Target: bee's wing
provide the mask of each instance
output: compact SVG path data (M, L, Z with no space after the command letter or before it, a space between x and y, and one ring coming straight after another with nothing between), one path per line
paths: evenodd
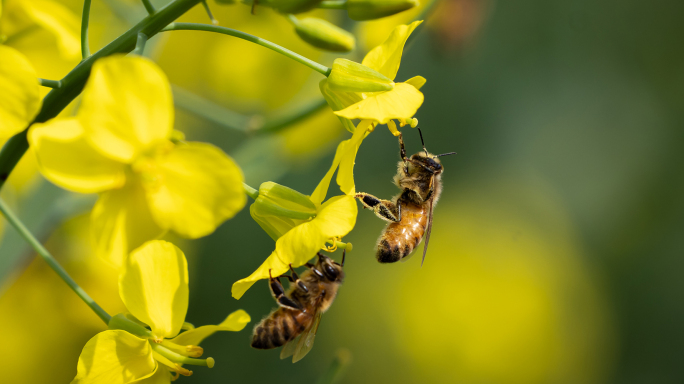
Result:
M280 359L284 359L289 357L293 355L299 342L302 337L302 334L300 334L292 340L291 340L284 345L281 351L280 358Z
M314 319L310 327L305 330L300 336L301 338L297 343L293 358L293 364L300 360L311 350L313 346L314 340L320 321L322 312L317 311L315 315Z
M421 262L421 266L423 265L428 247L428 245L430 238L432 228L433 216L433 212L434 202L432 199L430 202L427 221L428 219L425 235L424 248L423 253L423 257Z

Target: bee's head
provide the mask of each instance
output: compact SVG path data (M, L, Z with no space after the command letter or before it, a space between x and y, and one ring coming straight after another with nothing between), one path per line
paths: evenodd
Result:
M338 263L333 260L325 255L321 254L320 252L317 254L319 258L316 264L316 268L322 273L324 277L331 281L336 282L340 282L344 279L344 275L343 268L346 251L343 253L342 264Z
M426 152L421 151L421 152L415 154L410 157L409 168L409 173L424 171L434 174L438 174L442 172L443 168L440 161L437 156L431 154Z

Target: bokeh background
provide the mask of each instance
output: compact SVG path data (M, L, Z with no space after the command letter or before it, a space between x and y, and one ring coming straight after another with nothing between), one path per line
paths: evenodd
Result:
M264 281L258 283L238 302L229 295L232 283L250 274L273 249L273 241L251 220L247 208L205 239L190 241L173 238L190 258L190 308L187 320L197 325L219 323L228 313L242 307L253 319L243 332L218 334L204 342L205 351L218 362L213 369L199 369L183 383L312 383L324 376L340 353L349 360L342 383L681 383L684 379L684 107L684 3L680 1L438 0L437 4L374 22L352 23L339 11L313 12L358 33L357 49L346 57L357 60L386 37L393 26L427 13L427 22L410 41L397 79L425 75L425 103L417 115L430 152L458 151L458 156L444 157L444 192L435 212L431 246L422 269L419 256L395 265L379 265L374 258L374 244L384 224L368 211L360 211L356 228L345 240L354 243L346 265L347 278L334 305L323 318L313 351L297 365L278 358L279 352L250 349L251 327L275 306ZM161 65L176 88L176 127L192 140L213 142L239 161L251 186L272 180L309 194L329 167L335 145L349 135L327 109L274 134L257 134L252 128L318 100L318 73L263 48L229 37L196 32L171 32L151 39L146 53ZM0 362L3 383L67 383L75 376L78 354L87 340L105 327L10 228L5 228L0 247L0 328L3 332ZM87 213L95 197L72 195L39 178L29 156L2 194L75 278L110 314L124 310L116 291L116 272L89 254ZM259 35L328 65L336 56L317 51L299 40L286 20L265 7L252 16L246 5L221 6L210 3L220 24ZM391 181L399 157L396 139L381 126L360 147L355 170L357 189L388 198L398 191ZM93 1L92 49L101 47L145 14L137 0ZM12 42L29 54L42 78L60 78L79 60L50 51L48 39L39 35ZM409 153L421 149L417 131L404 128ZM208 22L201 7L196 7L183 21ZM63 0L78 24L81 1Z

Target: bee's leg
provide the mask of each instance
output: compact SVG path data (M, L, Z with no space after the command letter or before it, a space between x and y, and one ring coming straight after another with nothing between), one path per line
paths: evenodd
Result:
M280 306L298 310L304 309L297 303L285 295L284 289L279 279L280 278L274 278L271 276L271 272L269 269L269 283L271 291L274 297Z
M297 274L294 270L291 263L289 265L291 273L290 279L291 277L291 281L295 283L299 288L308 293L309 291L305 284L300 280Z
M424 201L426 201L430 199L434 191L434 185L433 180L434 182L434 177L431 177L430 180L428 192L423 200Z
M403 140L403 137L401 133L397 136L399 141L400 147L400 154L401 158L404 163L404 167L403 169L405 174L408 175L408 163L409 161L406 156L406 152Z
M365 193L358 193L354 196L360 200L364 207L370 209L381 219L391 222L397 222L401 220L401 211L400 204L396 204L391 201L379 199L372 195Z

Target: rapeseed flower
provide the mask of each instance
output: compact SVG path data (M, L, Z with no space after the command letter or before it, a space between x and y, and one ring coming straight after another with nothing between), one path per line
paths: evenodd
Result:
M372 49L364 58L360 65L345 59L336 59L329 77L320 82L321 92L337 115L343 118L343 123L349 130L352 119L370 120L377 124L387 124L394 119L399 120L401 124L412 123L412 119L424 100L424 96L419 90L426 81L422 76L416 76L402 83L395 83L394 80L398 71L404 46L411 33L423 21L417 21L407 25L398 25L384 43ZM390 128L396 136L396 129Z
M260 185L259 195L250 208L250 212L255 221L276 241L275 249L262 265L248 277L233 283L232 292L233 297L238 299L258 280L281 275L289 270L290 265L295 268L304 265L324 247L326 242L334 244L353 229L358 211L354 197L346 195L332 197L323 203L330 180L324 178L311 197L302 194L289 188L270 182Z
M379 124L386 124L395 137L400 134L393 120L397 120L401 126L408 124L415 128L417 120L413 117L424 100L423 94L418 90L427 81L421 76L414 77L403 83L394 83L399 67L404 46L411 33L422 21L417 21L407 25L401 25L396 27L385 42L371 50L364 58L362 64L355 63L338 59L333 67L331 75L320 83L321 92L347 129L353 133L352 138L340 143L331 167L325 177L329 181L338 167L337 182L342 192L348 195L355 195L355 185L353 177L353 170L356 154L364 138ZM360 123L355 128L351 119L361 119Z
M219 149L209 144L182 141L182 134L173 131L173 105L170 84L159 67L147 59L117 55L97 61L83 92L81 104L76 117L58 118L31 127L27 137L36 154L42 174L55 184L75 192L101 194L91 214L91 231L97 254L121 267L127 253L149 240L157 238L170 229L185 237L198 238L213 232L217 226L237 213L245 205L246 197L242 188L243 174L234 161Z
M186 258L182 251L172 244L164 241L154 240L133 251L127 259L119 279L119 293L130 314L120 314L113 317L109 324L110 330L101 332L87 342L79 358L77 374L71 384L100 383L170 383L173 374L189 376L193 372L182 366L186 364L213 367L214 358L198 359L203 353L203 349L198 346L204 339L217 331L241 331L251 319L242 309L232 313L221 324L193 328L184 321L188 306L188 275ZM191 329L179 334L182 328Z
M38 113L42 104L39 87L38 77L31 63L18 51L8 46L0 45L0 89L3 89L0 93L0 142L25 129Z

